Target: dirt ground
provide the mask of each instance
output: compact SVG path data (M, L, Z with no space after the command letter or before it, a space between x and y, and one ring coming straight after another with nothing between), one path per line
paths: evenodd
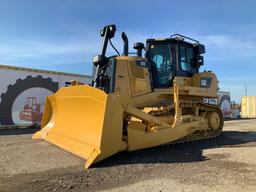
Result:
M229 121L225 122L224 131L222 135L216 139L185 144L179 144L167 146L162 146L154 148L132 152L123 152L118 154L95 165L87 171L83 169L84 164L83 160L52 145L43 141L32 141L31 137L34 130L30 129L12 130L0 131L0 191L6 192L21 191L102 191L155 191L159 192L170 191L230 191L234 192L239 191L256 191L256 119L250 120Z

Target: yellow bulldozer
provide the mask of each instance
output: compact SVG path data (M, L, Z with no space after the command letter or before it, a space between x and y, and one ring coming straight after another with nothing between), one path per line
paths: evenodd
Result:
M205 53L205 46L198 41L176 33L168 38L152 38L146 40L146 46L139 42L134 44L135 53L129 53L128 40L126 34L122 32L123 46L123 52L121 56L118 51L113 45L111 41L115 34L116 25L106 25L100 33L103 41L100 53L92 59L94 68L91 85L82 85L74 80L71 86L62 88L54 94L47 97L40 130L33 135L33 139L43 139L81 157L86 159L85 168L123 150L132 151L171 143L175 143L213 138L221 134L223 127L223 117L219 106L210 104L209 100L217 97L218 82L215 74L210 71L199 72L199 67L205 63L201 54ZM119 55L107 57L106 52L109 43Z

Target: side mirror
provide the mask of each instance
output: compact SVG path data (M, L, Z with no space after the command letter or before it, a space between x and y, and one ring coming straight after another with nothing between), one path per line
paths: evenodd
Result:
M196 57L191 59L191 61L190 62L193 67L198 68L203 65L204 65L204 57L200 54L204 54L205 52L205 46L203 44L197 43L199 44L194 45L194 50L196 54Z
M196 47L198 53L200 54L204 54L205 52L205 46L202 44L197 44Z

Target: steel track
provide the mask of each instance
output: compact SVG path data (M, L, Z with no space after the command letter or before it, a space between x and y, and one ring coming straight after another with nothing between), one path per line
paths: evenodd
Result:
M220 125L218 129L214 130L215 129L210 129L201 131L197 131L193 133L178 140L169 143L166 145L170 144L174 144L191 142L198 141L215 138L221 134L223 129L223 116L221 111L219 107L215 105L213 105L202 103L185 101L181 101L183 102L180 102L180 107L183 108L197 108L202 111L207 112L216 112L219 114L220 120ZM152 112L149 113L152 115L160 116L164 115L170 111L174 109L174 105L170 105L166 107L164 109Z

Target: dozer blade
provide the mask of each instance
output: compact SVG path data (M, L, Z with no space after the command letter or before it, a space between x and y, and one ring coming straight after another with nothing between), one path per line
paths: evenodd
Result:
M123 118L123 113L120 98L114 94L108 94L98 89L85 85L81 85L77 86L73 86L60 89L58 92L46 98L46 101L42 121L41 130L37 132L33 135L33 139L43 139L83 158L86 159L85 168L88 168L91 164L108 157L122 150L126 147L122 140Z

